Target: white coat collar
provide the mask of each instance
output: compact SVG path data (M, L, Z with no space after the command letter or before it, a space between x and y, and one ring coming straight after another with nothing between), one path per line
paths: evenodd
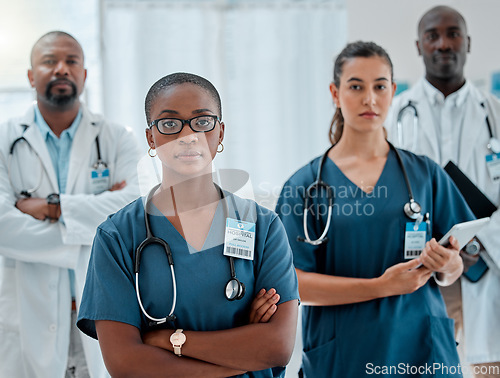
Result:
M71 150L68 172L68 177L66 189L66 193L74 193L76 182L81 170L89 168L90 157L93 149L97 151L96 138L102 128L103 120L100 116L90 113L86 107L82 104L83 113L81 122L75 135Z
M459 107L464 104L469 94L471 86L467 80L462 87L458 90L445 98L443 93L436 88L425 79L423 81L423 88L426 95L432 105L443 105L445 101L452 102L455 107Z
M91 114L82 102L82 118L74 139L71 150L66 191L68 194L73 193L78 175L81 169L87 169L88 162L90 159L91 149L96 147L95 139L102 127L103 121L102 116ZM21 126L27 130L24 133L24 137L39 156L46 171L54 191L58 193L58 186L57 177L43 136L34 121L34 104L27 112L20 122Z
M480 134L478 128L486 128L486 119L488 104L485 96L476 88L471 83L466 81L466 84L460 89L460 93L456 100L460 106L457 111L464 111L464 124L460 139L460 152L459 166L465 168L471 161L473 148L472 147L476 142ZM417 106L419 113L419 130L422 136L419 139L420 146L416 152L425 154L434 157L438 163L444 166L448 161L440 161L440 148L437 139L435 120L431 117L431 110L430 108L435 100L435 92L440 92L432 86L422 77L408 92L406 96L404 91L401 96L405 98L405 101L412 100ZM480 106L483 103L485 107Z
M460 140L460 153L458 164L461 168L467 170L470 163L473 163L473 155L474 147L478 142L479 138L487 128L486 119L488 115L486 99L482 93L471 85L471 89L468 94L466 103L464 105L464 126L462 129Z

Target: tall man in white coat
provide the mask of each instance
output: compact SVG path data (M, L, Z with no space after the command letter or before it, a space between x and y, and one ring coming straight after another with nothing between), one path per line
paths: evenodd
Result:
M418 54L423 57L425 68L425 78L420 79L413 87L395 98L386 125L389 130L389 138L398 146L428 156L444 167L449 161L454 162L497 207L500 203L500 180L489 173L485 157L498 154L488 147L492 138L500 138L500 103L494 96L482 92L464 78L464 66L471 44L464 18L452 7L438 6L425 13L419 22L417 46ZM464 277L448 291L443 291L449 312L455 319L459 329L462 316L465 362L475 366L476 377L499 377L500 362L500 212L496 210L489 225L478 233L477 238L480 254L490 268L477 283L470 282ZM402 128L398 133L397 118L399 113L410 101L415 106L418 116L418 127L415 131L413 111L407 109L402 119ZM478 373L483 365L489 368L490 375ZM486 374L488 369L482 369Z
M107 375L97 343L76 330L76 314L83 289L91 246L96 228L108 216L139 196L139 187L137 177L138 149L132 132L91 113L79 99L87 75L82 47L71 35L56 31L42 36L34 45L31 55L31 67L28 71L29 82L36 92L36 101L22 118L12 119L0 126L0 270L0 377L32 378L103 377Z

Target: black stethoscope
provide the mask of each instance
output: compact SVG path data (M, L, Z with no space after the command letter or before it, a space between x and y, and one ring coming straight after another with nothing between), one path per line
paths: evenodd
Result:
M500 153L500 141L496 138L494 137L488 115L486 115L486 122L489 134L489 140L487 146L487 147L492 153L496 154ZM482 105L481 106L486 109L484 102L480 104Z
M333 189L325 182L321 178L321 172L329 152L334 146L331 146L323 155L320 161L315 181L306 189L304 203L303 227L305 237L297 237L298 241L307 243L315 246L324 243L328 240L327 235L331 222L334 199ZM328 202L328 210L327 221L324 230L318 239L314 240L310 239L307 227L307 219L309 208L309 202L313 197L313 190L317 192L321 189L326 191ZM409 179L401 157L397 149L389 142L388 142L391 149L394 151L404 177L408 191L409 201L404 205L403 209L406 216L412 220L423 219L421 213L422 209L419 203L415 201Z
M24 136L24 134L28 128L26 124L22 135L13 141L9 149L8 164L7 166L9 181L12 187L17 194L21 196L26 198L30 198L40 187L42 182L44 171L45 171L42 160L36 150L32 148L31 144L28 142ZM26 143L30 149L34 152L39 162L39 176L37 182L35 186L31 188L21 189L16 188L12 179L12 163L15 147L21 142ZM107 168L107 164L102 160L98 136L97 135L95 140L97 151L97 162L92 166L96 169L101 168Z
M146 239L137 247L134 260L135 286L138 302L142 312L150 320L149 325L152 326L158 325L169 321L173 321L177 318L174 314L177 300L177 292L175 275L173 257L171 249L168 243L164 240L153 235L150 226L148 212L152 197L161 184L157 184L148 194L144 207L144 211L146 231ZM157 243L162 246L167 256L168 263L170 267L173 285L173 292L172 305L169 314L163 318L156 318L147 313L143 305L140 294L139 285L139 273L141 256L146 246ZM241 300L245 294L245 286L241 281L237 279L233 256L228 256L230 267L230 278L225 287L225 293L226 299L230 301L237 300ZM221 188L217 186L219 191L224 209L224 213L227 219L228 213L227 205L225 201L226 198ZM238 211L235 212L239 221Z

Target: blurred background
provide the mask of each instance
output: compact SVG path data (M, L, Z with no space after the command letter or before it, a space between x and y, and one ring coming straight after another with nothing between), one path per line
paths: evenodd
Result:
M82 44L85 54L88 77L83 98L92 111L104 114L109 119L130 126L135 132L142 148L147 151L144 135L145 121L143 105L146 92L157 79L169 73L180 71L196 73L212 81L221 94L223 106L223 119L227 126L224 152L216 157L217 168L238 168L249 172L254 195L262 205L272 208L283 183L294 171L324 150L328 144L327 134L333 111L329 90L334 57L348 41L373 40L387 49L394 62L396 80L401 90L414 83L423 74L423 65L415 47L416 27L419 18L429 8L438 4L446 4L456 8L465 15L472 41L472 47L466 67L466 77L484 90L493 91L499 85L500 51L493 43L500 34L500 2L493 0L418 0L188 0L0 0L0 121L25 112L34 96L26 77L31 47L42 34L51 30L64 30L75 36Z
M249 173L254 196L262 205L272 208L283 183L292 173L312 158L321 154L328 145L327 135L333 108L328 87L332 77L333 59L348 41L372 40L386 48L393 60L396 80L401 91L411 85L423 75L423 64L417 53L415 43L418 18L428 9L439 4L449 5L459 10L465 17L472 43L466 66L466 78L484 90L500 93L500 51L494 42L500 35L500 2L496 0L418 0L189 0L0 0L0 123L10 117L24 114L34 97L26 76L31 47L42 34L52 30L63 30L73 35L83 45L88 76L83 99L92 111L104 114L108 119L128 125L135 131L140 145L146 154L144 100L147 90L159 78L169 73L180 71L196 73L209 79L221 93L226 134L224 152L217 157L216 164L219 169L239 168ZM300 358L299 343L287 376L296 376Z

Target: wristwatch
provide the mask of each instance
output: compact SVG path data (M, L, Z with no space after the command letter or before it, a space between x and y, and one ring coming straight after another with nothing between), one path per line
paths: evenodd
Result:
M475 239L473 239L466 245L465 250L466 253L472 256L479 254L481 247L480 243Z
M60 199L59 194L56 193L52 193L47 196L46 200L47 200L49 216L47 217L53 222L55 222L58 218L58 212L60 204Z
M171 335L170 340L171 344L172 343L174 349L174 353L178 356L182 356L181 351L182 346L186 341L186 335L182 333L184 329L178 329Z

